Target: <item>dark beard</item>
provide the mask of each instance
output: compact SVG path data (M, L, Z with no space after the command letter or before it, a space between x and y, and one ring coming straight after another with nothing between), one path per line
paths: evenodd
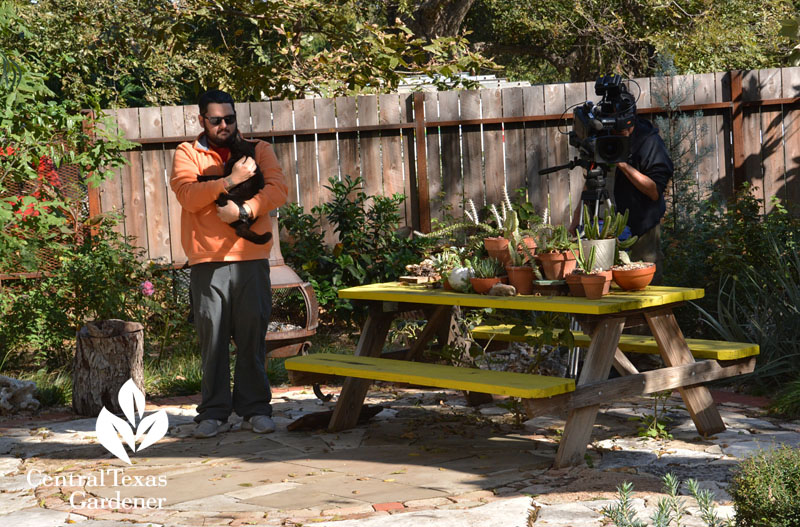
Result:
M210 145L217 148L229 148L229 150L236 140L239 134L237 129L230 134L227 139L219 143L211 140L207 133L206 135L207 139Z

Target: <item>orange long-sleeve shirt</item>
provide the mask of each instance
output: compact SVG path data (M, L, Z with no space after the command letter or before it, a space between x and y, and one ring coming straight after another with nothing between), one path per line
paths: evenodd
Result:
M233 228L219 219L215 202L220 193L224 192L223 179L201 182L196 181L198 175L223 175L224 163L217 153L208 148L206 137L202 134L194 141L180 144L175 153L170 185L182 207L181 218L181 243L191 265L206 262L241 261L268 258L272 242L262 245L254 244L237 236ZM261 233L271 231L272 226L269 212L283 205L287 201L288 188L276 156L268 143L258 140L256 148L256 162L264 175L265 187L247 203L257 219L251 227L254 232Z

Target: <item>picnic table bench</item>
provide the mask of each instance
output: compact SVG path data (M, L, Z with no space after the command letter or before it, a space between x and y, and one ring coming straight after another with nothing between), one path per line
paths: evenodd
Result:
M723 431L725 426L707 388L701 383L750 372L754 369L757 347L749 346L732 350L734 355L709 356L708 360L696 362L672 312L673 308L703 296L703 289L653 286L642 291L628 292L612 289L612 293L598 300L558 296L549 297L524 295L501 297L451 292L420 286L392 282L341 289L338 296L368 303L369 311L354 356L324 354L291 358L286 361L287 370L344 375L346 379L329 424L329 431L339 431L356 425L371 380L382 380L521 397L529 415L565 411L569 412L554 464L557 468L582 462L599 406L627 397L671 389L678 389L699 433L709 435ZM380 357L392 322L402 312L424 310L428 322L405 357L412 360L435 337L442 344L451 342L455 306L569 313L579 319L583 332L576 338L588 347L582 370L577 382L563 378L415 363ZM623 353L636 350L648 352L658 351L664 361L664 367L640 373ZM647 324L654 336L648 341L621 335L624 326ZM608 379L612 365L623 373L622 377ZM695 353L703 353L700 341L691 341ZM502 328L493 328L494 338L503 338ZM706 344L706 353L712 353L714 345Z

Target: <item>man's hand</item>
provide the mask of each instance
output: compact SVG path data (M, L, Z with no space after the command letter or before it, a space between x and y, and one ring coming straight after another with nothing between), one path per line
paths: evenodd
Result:
M227 224L233 223L235 221L239 219L239 208L237 204L232 201L228 201L224 207L217 206L217 214L221 221Z
M234 164L230 175L225 178L225 185L226 189L230 189L254 176L256 168L256 164L254 159L249 157L244 157Z

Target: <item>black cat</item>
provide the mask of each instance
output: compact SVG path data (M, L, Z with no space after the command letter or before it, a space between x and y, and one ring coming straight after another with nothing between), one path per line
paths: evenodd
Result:
M216 201L217 206L225 206L230 200L240 206L246 201L254 197L265 185L263 174L256 165L255 175L249 179L220 194ZM255 158L255 149L256 143L237 138L230 147L230 156L224 167L224 174L219 176L203 175L198 176L198 182L214 180L230 176L234 163L245 157ZM254 220L237 220L229 224L235 229L237 235L255 244L266 244L272 239L272 233L257 234L249 228Z

